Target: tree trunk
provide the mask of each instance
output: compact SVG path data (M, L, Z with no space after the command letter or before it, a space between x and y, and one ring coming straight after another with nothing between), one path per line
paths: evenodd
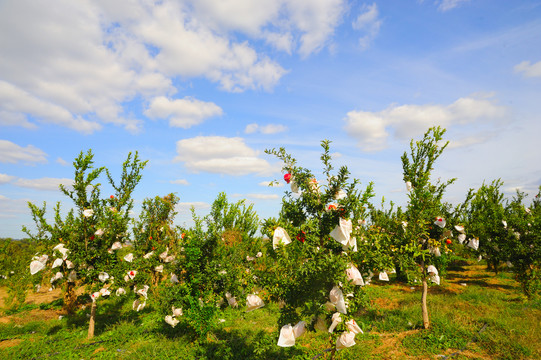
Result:
M330 345L332 350L331 350L330 354L330 358L331 360L335 359L336 351L336 347L334 343L333 342L333 338L331 335L330 341Z
M95 301L92 302L91 311L89 324L88 333L88 339L92 339L94 337L95 319L96 308L97 306Z
M421 265L423 274L422 277L422 285L423 285L421 302L422 310L423 325L424 329L428 329L430 325L428 312L427 305L427 300L428 286L426 276L426 271L424 261L422 261Z
M67 312L67 314L73 314L75 309L76 296L75 295L75 287L74 283L68 282L66 282L66 286L63 298L63 310Z

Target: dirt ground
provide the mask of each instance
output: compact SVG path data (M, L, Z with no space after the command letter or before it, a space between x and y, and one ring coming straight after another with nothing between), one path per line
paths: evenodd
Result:
M24 319L17 315L0 316L0 323L6 323L23 324L27 322L39 320L45 321L57 318L63 313L57 310L48 310L34 309L29 312L24 313ZM60 298L61 294L61 289L57 288L49 292L47 288L43 288L38 292L28 292L26 298L25 304L40 304L44 303L47 304ZM8 294L6 288L0 286L0 308L4 308L4 299Z

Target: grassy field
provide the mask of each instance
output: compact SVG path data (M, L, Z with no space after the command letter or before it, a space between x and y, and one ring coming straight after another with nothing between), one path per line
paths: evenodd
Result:
M485 266L475 263L452 266L445 281L439 286L430 288L428 300L432 328L421 331L420 288L396 282L384 283L376 282L366 288L371 306L355 317L365 333L356 337L357 345L337 353L336 359L541 359L541 301L528 301L521 295L519 286L513 279L512 273L504 272L496 275L486 272ZM89 308L81 309L73 318L62 317L59 291L29 294L26 304L16 311L5 311L0 319L0 356L5 359L274 359L322 359L330 357L328 335L322 332L309 333L298 339L295 348L281 348L276 346L278 331L276 327L278 308L276 304L267 304L264 308L248 313L229 308L220 313L218 327L203 341L190 337L179 324L174 330L148 307L139 313L131 312L131 304L120 298L115 298L99 306L95 339L86 340ZM0 289L0 296L6 293Z

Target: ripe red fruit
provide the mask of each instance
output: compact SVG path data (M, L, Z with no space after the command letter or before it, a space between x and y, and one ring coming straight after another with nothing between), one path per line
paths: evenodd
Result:
M446 242L446 244L450 245L452 242L450 239L447 239Z
M111 195L110 198L113 199L114 199L114 195Z
M296 237L298 241L302 242L303 244L305 241L305 233L304 231L300 231L302 232L298 233Z
M328 210L336 210L337 208L337 206L333 204L331 204L328 206Z
M90 240L94 240L94 238L96 237L92 236L91 235Z
M184 239L185 235L185 233L182 233L181 236L182 239Z
M151 241L153 239L151 235L149 238Z
M289 184L291 180L291 175L290 173L286 173L284 176L284 180Z

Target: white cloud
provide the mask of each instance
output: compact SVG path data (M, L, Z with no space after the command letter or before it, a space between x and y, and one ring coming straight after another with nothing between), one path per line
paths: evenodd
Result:
M258 132L269 135L270 134L274 134L287 131L288 128L286 126L278 124L270 124L262 126L255 123L251 123L253 124L248 124L245 129L245 133L248 134Z
M177 156L174 161L183 161L186 167L192 171L197 172L201 171L231 175L244 175L252 173L259 174L269 174L272 170L270 164L266 161L258 157L258 153L247 146L242 138L237 137L231 138L216 136L200 136L194 138L186 139L177 141Z
M4 81L0 81L0 101L2 104L2 112L6 114L8 119L6 122L2 121L2 125L17 125L12 119L23 119L22 127L36 127L27 120L27 115L31 115L41 122L50 123L64 126L83 133L91 133L102 128L99 124L94 122L88 121L73 115L66 109L51 102L42 100L38 97L33 95L14 85Z
M205 102L189 97L171 100L165 97L161 96L153 99L149 106L145 111L145 115L152 119L169 119L170 126L175 127L180 127L186 129L199 124L209 118L222 115L223 112L221 108L212 102Z
M469 0L442 0L439 5L437 9L443 12L447 11L459 6L464 3L471 1Z
M84 133L91 133L100 129L104 123L117 124L132 132L138 131L142 124L140 120L125 116L125 103L138 96L147 99L159 96L170 96L176 92L172 79L188 80L193 77L204 77L218 83L226 91L243 91L249 89L272 89L286 72L281 66L256 50L248 41L237 41L235 35L220 29L262 33L262 26L273 27L277 12L269 17L267 10L278 6L269 1L266 7L250 1L231 1L227 3L206 2L209 7L229 7L228 13L215 10L223 24L216 28L216 21L195 10L194 4L167 0L151 3L133 0L115 1L85 1L76 4L67 0L56 0L55 6L45 3L22 0L3 4L0 14L0 47L4 50L0 61L0 125L35 127L37 122L60 125ZM278 31L278 37L287 38L289 34Z
M66 186L70 186L73 185L73 180L65 178L53 178L43 177L45 178L33 179L26 179L20 178L15 181L14 184L21 187L30 188L39 190L54 191L59 190L59 185L62 184Z
M0 184L3 184L12 182L17 177L4 174L0 173Z
M232 197L237 198L249 199L264 200L272 200L279 199L279 196L275 194L260 194L253 193L249 194L235 194L231 195Z
M267 187L269 187L272 182L270 181L264 181L257 184L260 186ZM273 183L272 187L282 187L284 186L283 183L279 182L277 183Z
M346 9L346 1L340 0L289 0L286 6L290 12L291 22L301 31L299 53L306 57L312 53L320 51L328 42Z
M29 212L27 203L31 199L14 199L7 197L3 195L0 195L0 218L17 218L21 214L28 214ZM20 231L20 223L9 222L4 226L3 230L6 231L6 228L13 227L16 225Z
M57 163L63 166L68 166L69 164L68 162L60 157L59 156L56 160Z
M531 64L530 61L523 61L515 66L514 68L515 72L524 74L523 75L523 76L528 77L541 77L541 61L537 62L538 63Z
M488 97L463 97L449 105L403 105L399 106L393 105L386 109L379 112L352 111L347 113L345 129L352 136L359 140L359 146L366 151L378 151L387 147L387 141L391 135L402 140L413 138L423 134L429 127L438 125L447 128L454 126L471 124L475 122L484 121L488 122L502 120L506 114L506 108L498 105Z
M382 22L379 18L379 12L376 3L370 5L363 4L360 11L361 11L352 25L354 29L364 31L366 34L359 39L359 44L363 50L369 47L370 44L379 32Z
M210 208L211 207L209 203L203 202L180 202L175 206L175 210L178 212L190 212L192 207L196 210L205 209Z
M246 196L247 198L263 200L271 200L278 199L279 197L279 195L275 194L246 194Z
M0 45L6 55L0 59L0 77L11 86L10 106L15 108L10 111L38 117L40 121L61 125L86 133L97 130L99 125L82 118L87 115L97 118L104 122L120 124L131 130L138 122L120 117L122 109L120 103L134 95L137 73L122 63L113 49L103 44L108 44L107 33L102 25L103 15L97 3L87 2L76 3L59 0L53 5L23 0L3 5L0 15ZM31 104L26 104L26 100L30 100Z
M290 54L293 50L297 50L304 57L319 51L328 44L346 9L346 0L279 0L263 1L241 0L225 0L217 2L213 0L189 0L194 16L215 32L240 32L246 34L255 39L263 39L277 49Z
M189 185L189 182L187 180L183 179L176 179L178 180L174 180L170 181L171 184L184 185Z
M29 163L47 163L46 154L42 150L30 145L22 147L10 141L6 140L0 140L0 162L7 163L16 163L20 162Z

